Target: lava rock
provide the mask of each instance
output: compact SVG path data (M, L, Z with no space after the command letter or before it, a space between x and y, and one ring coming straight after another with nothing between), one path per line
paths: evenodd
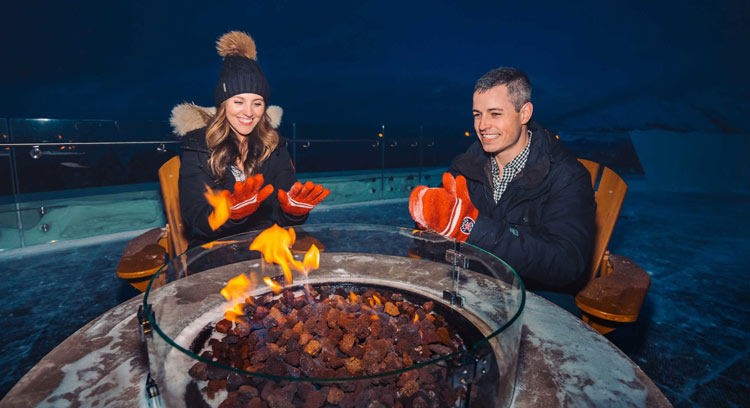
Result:
M248 397L249 399L253 399L259 395L259 391L254 387L250 385L242 385L238 388L238 392L242 395Z
M338 404L344 397L344 392L338 388L336 387L332 387L329 392L327 399L327 402L331 404Z
M189 371L189 375L193 378L199 380L204 381L208 380L207 370L208 364L203 362L199 362L194 364Z
M207 377L212 380L224 380L229 376L229 371L225 369L211 365L208 365L207 370Z
M225 319L222 319L222 320L216 323L216 330L217 332L225 334L229 332L229 331L232 327L233 323L229 320Z

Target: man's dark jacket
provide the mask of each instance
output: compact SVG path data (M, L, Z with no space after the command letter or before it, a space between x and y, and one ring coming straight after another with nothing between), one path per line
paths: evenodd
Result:
M183 136L181 162L179 178L179 187L181 211L187 237L191 248L195 246L237 233L268 228L275 223L281 226L299 225L307 221L307 215L296 217L285 213L281 209L277 194L278 188L288 191L297 180L290 156L285 146L287 141L281 137L278 146L261 165L260 172L264 178L264 185L271 184L274 188L273 193L265 199L254 213L240 220L229 220L215 231L211 230L207 219L212 210L204 195L207 186L214 190L223 190L234 191L235 179L228 165L225 171L223 182L217 185L209 172L208 166L209 152L206 144L205 127L188 132Z
M479 214L467 242L493 253L513 267L530 290L547 290L574 293L585 285L588 278L587 270L593 248L596 208L589 173L552 133L531 120L528 126L532 133L529 156L523 170L510 182L498 203L494 203L490 158L479 142L474 143L465 153L455 158L450 171L455 175L461 174L466 177L470 197Z

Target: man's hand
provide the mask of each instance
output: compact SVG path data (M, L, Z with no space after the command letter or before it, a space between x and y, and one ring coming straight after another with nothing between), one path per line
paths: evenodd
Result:
M253 177L248 178L244 182L236 182L234 188L233 194L226 190L221 193L228 198L229 204L229 219L238 220L248 216L256 211L262 201L266 199L273 191L273 186L269 184L261 189L264 179L262 174L258 174Z
M280 188L278 192L278 197L283 211L291 215L300 216L307 214L318 204L330 194L330 190L326 189L321 185L316 185L308 180L304 185L297 181L288 192L288 193Z
M411 193L409 203L409 210L413 219L423 228L436 232L441 235L452 238L462 242L467 239L476 220L479 211L473 206L469 197L466 180L461 174L455 180L451 174L446 172L443 176L443 187L435 188L429 188L425 186L418 186Z

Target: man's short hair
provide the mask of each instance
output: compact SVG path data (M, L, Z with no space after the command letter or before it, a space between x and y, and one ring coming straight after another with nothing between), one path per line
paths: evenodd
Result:
M506 85L510 98L517 112L522 108L525 103L531 101L531 84L526 74L518 69L507 67L501 67L492 70L483 75L476 83L474 90L475 93L483 93L497 86Z

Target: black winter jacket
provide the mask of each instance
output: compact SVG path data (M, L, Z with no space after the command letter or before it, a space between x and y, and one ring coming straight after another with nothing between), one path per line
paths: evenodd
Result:
M588 280L587 270L593 248L596 207L589 173L552 133L532 120L528 126L532 133L530 151L525 167L509 184L498 203L494 203L490 158L478 141L452 162L450 171L455 175L461 174L466 177L470 197L479 214L467 242L492 253L505 261L519 273L528 289L576 293Z
M271 184L274 188L273 193L265 199L254 213L243 219L237 221L230 219L215 231L211 230L207 219L212 210L204 195L207 185L214 190L225 190L234 191L235 179L229 167L226 168L223 184L215 183L207 166L209 154L205 139L206 127L191 131L183 137L179 182L180 204L185 231L191 248L223 237L243 232L268 228L275 223L284 226L298 225L304 223L308 216L296 217L285 213L281 209L277 194L278 189L289 190L297 180L290 156L285 146L287 141L281 137L277 147L261 166L260 172L264 178L264 185Z

